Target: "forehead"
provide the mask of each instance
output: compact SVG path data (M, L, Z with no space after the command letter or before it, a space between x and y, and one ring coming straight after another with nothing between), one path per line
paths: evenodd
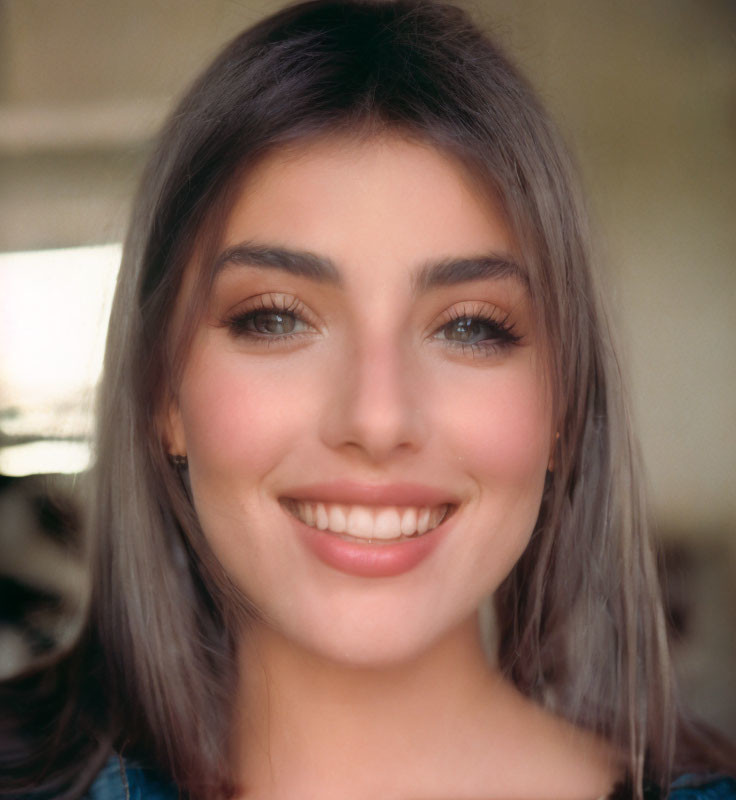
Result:
M264 158L242 181L226 224L223 244L224 248L251 241L313 252L327 257L347 270L376 271L388 265L410 267L428 260L494 253L511 257L514 247L504 216L490 192L484 192L459 161L428 145L394 135L369 138L331 138L278 150Z

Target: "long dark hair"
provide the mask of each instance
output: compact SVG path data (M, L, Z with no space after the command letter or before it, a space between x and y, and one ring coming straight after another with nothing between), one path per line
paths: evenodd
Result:
M634 795L641 798L645 780L666 785L673 768L735 768L732 746L709 739L710 756L699 756L704 738L678 712L652 547L648 537L637 455L612 336L591 263L585 214L566 151L530 88L491 41L458 8L426 0L314 0L280 11L234 39L195 83L168 120L142 179L127 238L109 330L89 505L89 531L93 584L87 623L75 648L55 661L6 683L1 692L7 721L0 725L0 771L8 775L9 793L35 784L56 797L78 797L113 748L154 765L193 798L225 796L229 790L229 698L236 679L232 648L251 611L208 548L182 481L168 462L160 431L161 414L175 393L189 338L207 293L212 255L235 190L255 163L267 153L292 142L338 133L369 137L391 130L427 142L469 166L480 185L500 199L529 277L530 298L546 342L559 437L554 466L530 545L496 594L500 667L521 691L570 720L605 737L626 754ZM201 265L187 330L174 338L171 322L185 267L194 257Z

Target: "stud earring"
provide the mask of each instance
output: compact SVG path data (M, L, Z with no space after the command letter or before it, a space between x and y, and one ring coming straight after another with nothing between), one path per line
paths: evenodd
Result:
M168 454L168 458L172 466L178 469L186 469L188 465L188 460L186 455L176 454Z

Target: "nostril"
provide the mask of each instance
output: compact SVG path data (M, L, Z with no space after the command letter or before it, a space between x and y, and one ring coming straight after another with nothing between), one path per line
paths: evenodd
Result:
M375 331L368 346L350 352L339 381L330 387L323 433L325 441L333 448L342 448L362 454L373 462L383 461L397 453L415 450L422 445L426 433L417 396L421 383L394 338L376 343Z

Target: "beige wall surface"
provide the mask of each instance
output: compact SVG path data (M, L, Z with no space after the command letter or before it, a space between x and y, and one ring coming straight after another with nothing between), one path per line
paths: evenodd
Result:
M708 621L721 665L736 657L733 623L736 608L736 302L736 4L728 0L473 0L463 3L497 35L537 87L577 155L590 200L615 313L619 317L658 529L673 542L699 541L703 554L699 580L713 592ZM282 2L227 0L3 0L0 13L0 252L113 241L121 239L130 197L152 136L174 97L228 38ZM736 701L732 690L724 713L736 728ZM716 693L702 704L723 705ZM682 661L698 665L691 651Z

